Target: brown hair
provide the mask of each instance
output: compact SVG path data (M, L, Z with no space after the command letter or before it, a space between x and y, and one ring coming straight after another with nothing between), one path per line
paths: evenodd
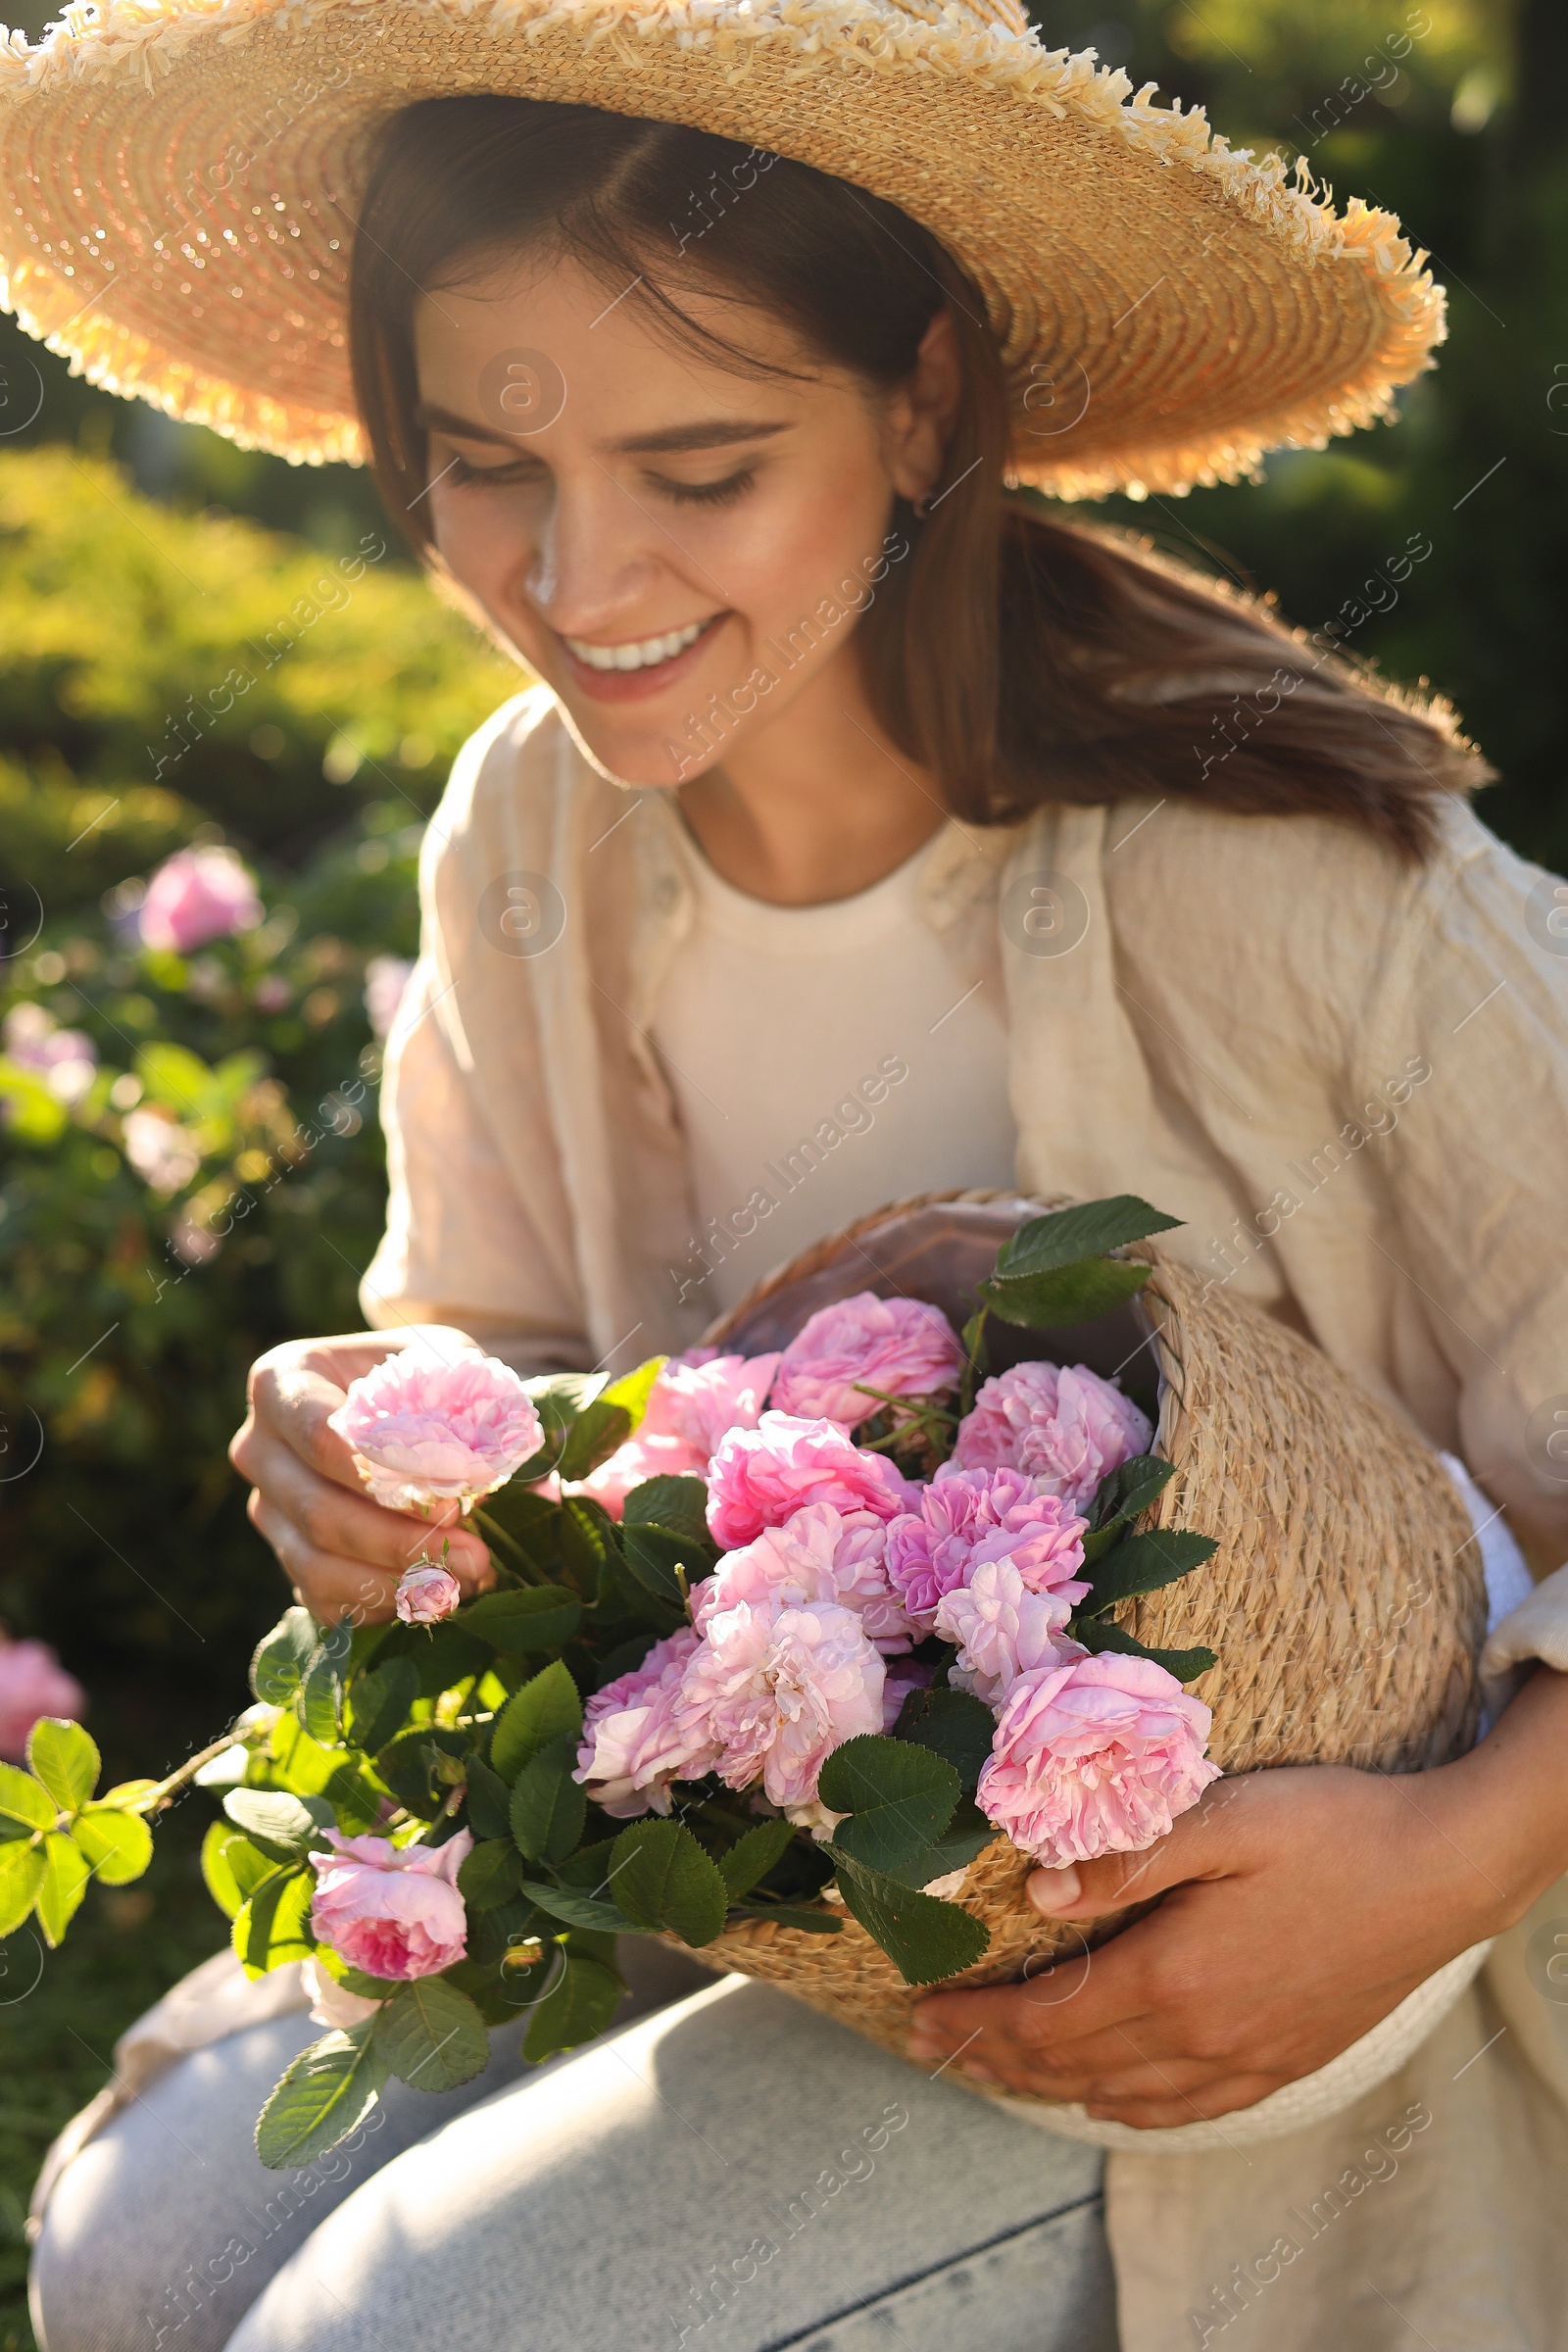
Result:
M507 96L421 100L394 116L381 136L354 248L350 332L357 399L385 501L423 560L435 563L426 516L426 436L417 425L412 313L419 289L456 283L519 246L569 256L617 293L630 282L655 326L744 373L775 371L688 317L671 290L699 279L779 318L807 351L883 390L906 380L930 318L946 303L962 352L965 390L927 520L901 505L896 518L913 552L891 570L857 630L867 689L888 737L939 780L949 808L971 822L1007 821L1047 800L1101 804L1128 796L1177 795L1242 813L1317 812L1360 822L1408 858L1430 852L1436 802L1490 778L1446 706L1388 689L1320 633L1287 630L1264 601L1223 587L1126 534L1060 518L1004 482L1013 424L1001 359L977 287L940 242L890 204L808 167L689 128Z

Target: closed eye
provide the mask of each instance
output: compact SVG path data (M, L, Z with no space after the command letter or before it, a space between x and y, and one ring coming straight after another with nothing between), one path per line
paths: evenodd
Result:
M687 483L657 475L651 477L659 491L674 504L726 505L746 495L755 484L756 466L748 466L716 481L706 483Z

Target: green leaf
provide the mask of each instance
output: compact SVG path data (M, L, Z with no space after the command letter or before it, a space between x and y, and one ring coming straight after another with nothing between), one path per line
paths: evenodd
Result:
M582 1602L563 1587L550 1586L490 1592L454 1614L449 1623L505 1652L557 1649L572 1639L582 1620Z
M492 1909L516 1897L521 1884L523 1866L511 1838L490 1838L475 1844L460 1867L457 1885L469 1911L478 1912Z
M923 1889L930 1882L964 1867L997 1838L1000 1834L969 1797L961 1797L953 1818L943 1835L924 1850L889 1867L884 1874L903 1886Z
M40 1782L9 1763L0 1763L0 1816L24 1824L30 1830L53 1830L60 1809Z
M1043 1330L1087 1323L1122 1305L1146 1285L1151 1269L1142 1263L1092 1257L1077 1264L1035 1275L987 1281L978 1287L986 1307L1008 1323Z
M716 1863L730 1902L737 1902L752 1890L775 1866L795 1835L794 1826L787 1821L766 1821L746 1833Z
M466 1761L468 1824L475 1838L482 1840L511 1839L510 1821L510 1791L506 1783L477 1755L470 1755Z
M511 1831L518 1848L532 1862L557 1863L571 1853L581 1840L586 1821L586 1792L572 1777L578 1746L577 1735L569 1732L547 1742L520 1771L513 1790L510 1812Z
M31 1727L26 1743L27 1764L63 1812L77 1811L92 1795L102 1767L96 1743L79 1724L67 1718L40 1717Z
M614 1525L599 1504L583 1494L565 1497L559 1511L559 1551L563 1574L589 1600L600 1593L600 1585L608 1567L619 1560L618 1538Z
M1033 1275L1070 1266L1132 1242L1178 1227L1182 1221L1166 1215L1136 1196L1123 1195L1078 1204L1041 1215L1019 1228L999 1250L995 1272L999 1278Z
M416 1726L393 1742L378 1758L378 1772L405 1809L423 1820L432 1821L452 1792L450 1784L434 1779L438 1758L467 1756L467 1735L430 1724Z
M221 1808L229 1820L242 1831L276 1847L302 1854L312 1845L320 1846L322 1831L336 1825L332 1806L320 1796L302 1797L283 1791L238 1788L225 1792Z
M52 1831L44 1839L45 1870L35 1897L36 1914L50 1947L58 1947L84 1894L91 1871L87 1860L70 1835Z
M209 1824L201 1850L201 1865L206 1886L220 1910L232 1921L259 1885L278 1868L277 1862L222 1819Z
M988 1948L990 1936L984 1925L961 1907L900 1886L897 1882L846 1855L842 1856L837 1883L848 1910L894 1961L906 1983L917 1985L938 1983L975 1964ZM838 1856L837 1840L827 1849Z
M695 1477L666 1475L656 1476L631 1489L624 1498L622 1525L656 1524L701 1546L706 1557L711 1556L714 1547L707 1524L708 1490L703 1480Z
M493 1729L490 1759L493 1770L507 1783L514 1783L523 1766L549 1741L567 1734L580 1735L582 1724L581 1702L571 1674L560 1660L551 1663L514 1693Z
M328 1658L318 1655L305 1677L300 1695L301 1716L307 1733L320 1744L334 1745L339 1740L343 1697L342 1677Z
M961 1789L972 1796L981 1772L991 1756L997 1721L990 1707L970 1693L945 1689L913 1690L906 1695L894 1728L893 1737L940 1755L956 1770Z
M611 1883L616 1901L631 1923L645 1932L671 1931L696 1949L721 1934L728 1897L723 1876L687 1827L670 1821L651 1820L632 1824L616 1838L612 1853Z
M829 1810L849 1816L835 1831L833 1846L879 1872L928 1847L947 1827L960 1793L959 1772L940 1754L887 1736L863 1735L848 1740L829 1755L819 1776L818 1796Z
M1108 1652L1148 1659L1161 1666L1180 1683L1191 1683L1218 1662L1216 1653L1204 1647L1181 1649L1158 1649L1146 1646L1113 1623L1093 1618L1078 1617L1072 1621L1071 1632L1084 1647L1095 1653Z
M707 1575L710 1563L708 1550L674 1530L649 1523L622 1524L621 1547L625 1563L632 1576L651 1593L684 1610L690 1587ZM684 1570L685 1582L676 1574L677 1569Z
M1087 1514L1091 1531L1083 1541L1086 1563L1099 1558L1117 1539L1119 1533L1151 1506L1174 1473L1174 1465L1155 1454L1132 1457L1105 1474L1098 1486Z
M260 1883L234 1919L231 1941L249 1976L255 1978L288 1962L309 1957L316 1947L308 1920L316 1884L315 1872L309 1868L281 1868Z
M631 1433L632 1419L628 1411L602 1396L587 1406L571 1425L559 1458L559 1474L564 1481L580 1481L614 1451Z
M627 1411L633 1432L641 1424L653 1386L668 1357L660 1355L648 1359L629 1373L606 1387L602 1394L603 1401Z
M522 1891L539 1909L568 1927L585 1930L596 1930L614 1934L640 1931L610 1896L544 1882L523 1880Z
M507 1903L474 1915L468 1920L467 1960L479 1966L495 1967L519 1942L552 1936L558 1932L556 1926L526 1895L520 1894Z
M410 1646L406 1654L411 1657L418 1676L418 1694L430 1699L484 1672L490 1662L494 1646L488 1642L460 1628L453 1619L429 1629L415 1627L400 1629L409 1636Z
M1094 1595L1087 1605L1095 1609L1170 1585L1200 1567L1219 1549L1216 1540L1185 1530L1157 1529L1125 1536L1095 1563L1092 1579Z
M393 2075L416 2089L435 2091L455 2088L480 2073L489 2061L489 2040L483 2022L472 1999L435 1975L405 1984L381 2008L371 2023L372 2048Z
M622 1984L615 1973L595 1960L567 1957L559 1983L532 2013L522 2046L522 2056L535 2064L593 2039L612 2023L620 2002Z
M359 2125L383 2086L388 2069L373 2046L373 2021L368 2020L346 2033L333 2032L303 2050L290 2064L261 2112L254 2136L260 2161L270 2169L284 2170L302 2167L327 2152Z
M784 1927L807 1933L827 1934L842 1934L843 1921L829 1910L813 1911L802 1906L757 1900L743 1902L737 1908L744 1917L771 1920Z
M274 1704L287 1704L301 1686L318 1645L320 1630L308 1610L301 1607L290 1608L254 1651L250 1672L251 1686L258 1699Z
M46 1858L42 1844L23 1838L0 1842L0 1938L10 1936L25 1919L32 1909L45 1874Z
M368 1754L378 1754L402 1729L418 1694L418 1671L412 1658L393 1657L356 1675L349 1689L349 1733L355 1744Z
M73 1836L101 1884L115 1886L132 1882L145 1872L153 1856L152 1833L144 1818L114 1807L92 1806L79 1813L73 1824Z

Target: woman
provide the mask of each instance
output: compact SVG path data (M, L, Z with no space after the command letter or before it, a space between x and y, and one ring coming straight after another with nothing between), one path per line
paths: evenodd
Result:
M1485 773L1444 712L1377 690L1335 648L1007 487L1177 489L1379 414L1439 333L1438 300L1384 216L1332 214L1083 62L1047 59L1009 10L840 15L829 0L674 10L251 10L225 49L201 11L170 2L143 24L58 30L14 116L10 168L34 248L11 276L23 313L109 381L299 456L369 453L387 500L436 577L539 678L466 747L425 847L423 955L388 1053L389 1227L362 1293L371 1333L280 1348L259 1363L234 1457L295 1591L321 1618L379 1617L426 1528L370 1504L326 1421L350 1379L421 1325L539 1369L611 1365L685 1345L780 1256L895 1194L966 1183L1148 1196L1186 1219L1177 1250L1298 1327L1470 1464L1548 1572L1568 1534L1553 1434L1568 1389L1557 1179L1568 1142L1568 1061L1550 883L1494 842L1463 804ZM1224 1782L1152 1853L1035 1876L1042 1911L1083 1921L1136 1889L1169 1898L1075 1976L925 2001L906 2068L755 1984L712 1987L576 2057L422 2129L414 2094L318 2207L265 2230L233 2219L259 2080L309 2034L297 2014L226 2034L166 2075L60 2174L39 2244L36 2308L49 2352L181 2334L184 2345L720 2343L974 2342L1156 2352L1225 2333L1281 2346L1560 2343L1568 2302L1540 2169L1568 2155L1568 2070L1552 1957L1568 1944L1568 1570L1495 1634L1488 1665L1542 1661L1480 1750L1414 1783L1328 1767ZM1259 2143L1245 2113L1344 2052L1454 1957L1496 1936L1490 1966L1401 2071L1322 2125ZM1101 2198L1099 2156L966 2094L956 2075L1085 2103L1119 2133ZM74 325L57 249L74 233L90 297ZM137 245L127 187L184 214ZM469 1590L488 1581L484 1546L456 1531L451 1562ZM237 122L222 182L190 176Z

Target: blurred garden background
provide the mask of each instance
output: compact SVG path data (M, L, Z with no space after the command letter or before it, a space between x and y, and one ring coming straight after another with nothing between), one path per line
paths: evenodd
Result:
M14 1639L48 1643L84 1690L111 1778L165 1770L245 1702L244 1663L284 1594L224 1456L253 1356L288 1334L359 1327L355 1286L379 1232L378 1039L416 941L415 856L455 750L517 680L423 585L367 480L347 468L293 468L94 391L0 317L0 1621ZM1303 156L1318 178L1396 211L1449 291L1451 330L1438 369L1402 396L1398 421L1324 451L1272 459L1265 482L1120 509L1119 518L1229 577L1274 589L1292 620L1348 627L1351 649L1396 679L1440 684L1501 773L1481 811L1526 855L1568 869L1568 808L1559 773L1568 681L1561 549L1568 499L1568 17L1559 0L1046 0L1042 30L1206 110L1235 144ZM68 1947L47 1955L24 1929L0 1953L0 2352L30 2346L22 2292L25 2194L48 2137L106 2079L113 2035L223 1933L195 1873L199 1797L172 1821L145 1885L95 1893ZM1386 564L1416 534L1432 551L1395 590ZM183 889L147 881L180 852ZM11 5L32 36L55 11Z

